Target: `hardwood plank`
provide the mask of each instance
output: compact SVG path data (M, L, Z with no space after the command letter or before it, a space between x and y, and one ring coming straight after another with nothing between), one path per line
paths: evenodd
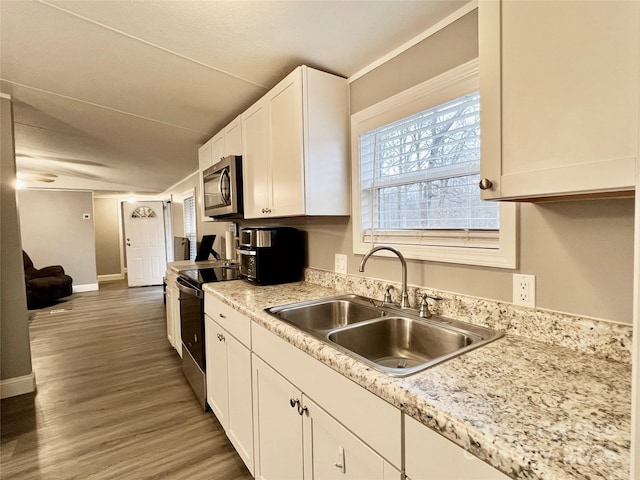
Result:
M179 357L167 341L165 314L161 287L127 288L126 282L119 281L100 284L100 291L75 294L68 300L53 307L34 311L30 327L33 365L37 383L37 393L2 400L1 411L0 479L190 479L243 480L252 478L212 413L203 412L182 374ZM51 314L52 309L65 309Z

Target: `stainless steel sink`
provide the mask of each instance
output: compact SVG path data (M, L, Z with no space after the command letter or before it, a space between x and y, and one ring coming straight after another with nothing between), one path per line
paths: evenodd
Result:
M399 376L408 375L461 353L476 342L482 341L483 337L471 331L464 331L416 318L395 316L368 322L334 331L328 334L328 340L350 353L357 355L363 361L387 373Z
M502 332L442 317L434 316L429 319L419 317L413 309L398 309L388 305L376 307L373 300L354 294L268 308L266 311L312 335L372 367L392 376L408 376L502 337Z
M367 320L378 318L386 314L386 312L376 307L365 298L354 295L347 295L336 297L270 308L266 311L303 330L310 332L326 331L331 330Z

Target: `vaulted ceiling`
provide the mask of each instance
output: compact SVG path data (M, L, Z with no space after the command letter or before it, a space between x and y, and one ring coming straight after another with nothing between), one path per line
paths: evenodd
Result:
M197 148L298 65L304 64L349 78L464 5L468 0L420 0L230 1L132 1L70 1L0 0L0 91L13 97L18 173L30 187L127 193L161 192L197 169Z

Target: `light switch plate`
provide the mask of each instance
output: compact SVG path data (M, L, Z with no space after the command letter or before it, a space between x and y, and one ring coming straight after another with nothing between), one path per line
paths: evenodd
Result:
M513 274L513 304L529 307L535 307L535 275Z
M346 274L347 272L347 255L341 254L335 254L335 268L334 266L335 273Z

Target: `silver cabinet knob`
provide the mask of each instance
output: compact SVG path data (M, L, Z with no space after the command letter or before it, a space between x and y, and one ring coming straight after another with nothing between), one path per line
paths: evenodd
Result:
M490 180L486 178L482 178L479 183L479 187L481 190L485 190L490 189L493 185L493 184Z

